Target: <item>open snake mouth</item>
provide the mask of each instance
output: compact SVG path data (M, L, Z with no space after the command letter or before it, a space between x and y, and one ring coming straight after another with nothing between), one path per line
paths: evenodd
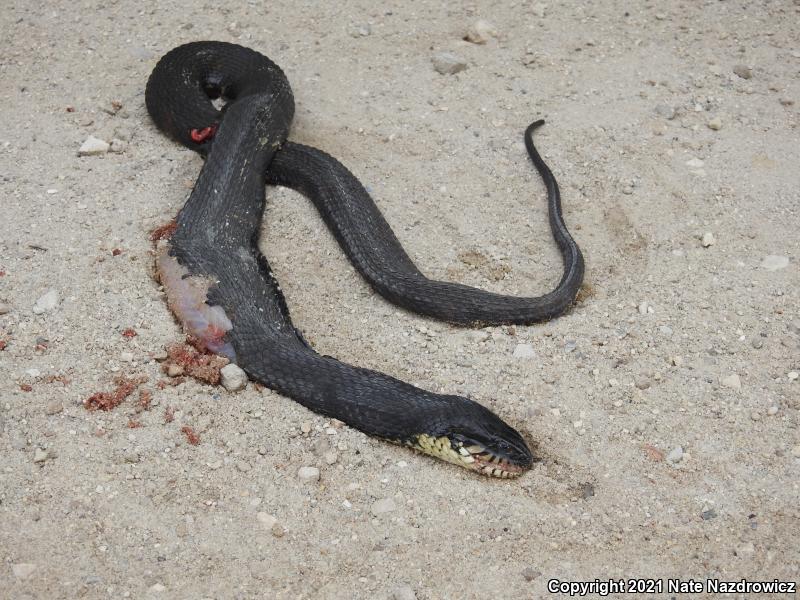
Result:
M460 442L452 441L446 436L436 437L425 434L421 434L409 445L419 451L490 477L503 478L514 478L520 476L527 468L495 454L481 445L477 444L465 445Z

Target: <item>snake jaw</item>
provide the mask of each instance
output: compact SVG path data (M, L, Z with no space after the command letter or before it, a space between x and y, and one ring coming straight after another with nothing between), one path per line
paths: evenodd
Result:
M478 444L465 445L462 441L452 440L446 435L437 437L425 434L421 434L407 444L421 452L484 475L497 478L513 478L522 474L526 468L494 454L483 446Z

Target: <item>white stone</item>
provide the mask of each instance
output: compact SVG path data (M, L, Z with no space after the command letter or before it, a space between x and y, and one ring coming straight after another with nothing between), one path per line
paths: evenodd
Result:
M110 145L105 141L90 135L81 146L78 152L78 156L88 156L101 155L106 153L109 151Z
M497 36L497 32L493 25L487 21L483 20L478 20L469 27L464 38L465 40L475 44L486 44L489 39Z
M762 268L769 271L775 271L780 270L788 266L790 261L788 257L776 255L767 255L763 260L761 264Z
M703 167L705 162L697 158L693 158L685 162L685 164L689 167L694 169L698 169Z
M666 460L671 463L676 463L680 462L683 458L684 454L683 447L677 446L667 455Z
M532 345L527 343L521 343L516 346L512 355L516 358L525 358L523 359L534 358L536 355L534 349Z
M708 247L712 246L717 242L712 232L705 232L702 237L701 243L703 247Z
M741 389L741 383L738 374L733 373L720 379L721 384L726 387L738 390Z
M298 477L302 482L307 483L314 483L320 480L320 472L318 468L305 466L298 469Z
M220 370L221 380L222 385L229 391L233 392L241 390L245 388L247 383L247 375L242 369L235 364L232 363L227 365Z
M37 299L32 310L37 315L49 312L56 308L59 302L58 292L54 289L50 289Z

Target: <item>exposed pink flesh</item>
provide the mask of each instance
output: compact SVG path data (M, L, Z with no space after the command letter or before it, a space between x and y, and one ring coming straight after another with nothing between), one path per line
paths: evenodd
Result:
M224 340L225 333L234 327L221 306L210 306L206 303L208 290L213 284L212 280L198 276L187 276L189 272L168 254L169 245L165 240L158 244L156 262L159 279L165 289L169 306L182 325L185 332L198 340L210 351L223 356L235 363L235 353L231 344Z

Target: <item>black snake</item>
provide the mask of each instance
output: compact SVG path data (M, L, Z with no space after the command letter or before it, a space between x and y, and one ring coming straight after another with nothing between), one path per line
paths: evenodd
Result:
M171 307L187 333L240 366L249 377L297 401L315 412L338 419L368 434L408 446L490 476L515 477L531 466L532 454L520 434L483 406L464 397L431 393L375 371L355 367L317 353L293 326L281 289L257 244L267 183L288 186L310 197L355 267L383 297L404 308L453 323L470 324L532 323L560 315L574 300L583 279L583 257L562 221L558 184L532 144L532 130L543 122L533 123L524 134L528 152L547 186L550 224L564 259L565 273L554 291L537 298L508 297L453 283L429 280L413 264L363 186L342 164L320 150L286 141L295 108L292 91L282 69L260 53L234 44L204 41L182 45L165 54L152 72L145 91L148 111L159 128L207 158L189 199L178 214L173 235L158 244L157 267Z

